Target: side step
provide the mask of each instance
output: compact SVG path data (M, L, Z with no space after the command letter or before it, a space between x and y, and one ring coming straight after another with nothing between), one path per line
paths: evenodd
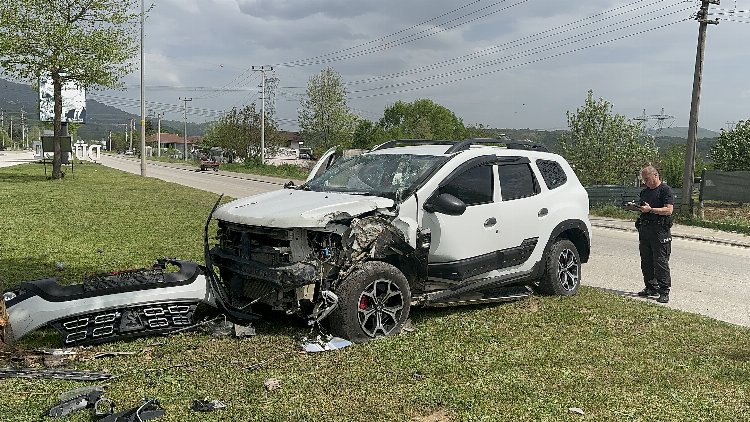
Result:
M488 303L507 302L519 300L532 295L533 291L529 286L512 286L506 287L495 288L491 290L471 292L456 296L445 297L444 299L432 302L428 300L421 305L425 307L443 307L463 305L470 305Z

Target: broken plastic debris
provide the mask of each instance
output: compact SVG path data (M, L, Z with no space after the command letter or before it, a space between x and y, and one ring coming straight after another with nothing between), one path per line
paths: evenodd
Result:
M303 349L307 352L320 352L340 349L352 345L352 343L345 339L337 337L327 336L321 337L320 335L313 339L309 339L305 336L302 340Z
M202 400L194 400L191 406L191 410L199 412L210 412L219 409L227 408L225 407L227 406L218 400L210 400L206 398Z
M235 337L241 338L255 336L256 334L256 330L251 324L245 325L234 324L234 333Z
M281 387L280 382L278 379L273 378L269 378L264 381L264 387L265 387L267 391L273 391L278 389Z
M583 410L580 408L576 407L572 407L568 409L569 411L569 412L581 415L583 415L585 414Z

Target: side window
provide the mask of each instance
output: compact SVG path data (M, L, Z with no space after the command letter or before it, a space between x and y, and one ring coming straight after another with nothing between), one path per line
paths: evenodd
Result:
M551 190L560 186L561 186L567 182L567 177L564 171L558 162L551 160L540 160L535 161L547 186Z
M462 173L453 179L446 185L440 188L439 193L448 193L462 200L468 206L489 203L493 202L493 175L491 166L480 166L468 170Z
M532 196L540 192L539 186L529 164L524 163L522 164L511 164L498 166L499 181L501 190L502 201L507 201Z

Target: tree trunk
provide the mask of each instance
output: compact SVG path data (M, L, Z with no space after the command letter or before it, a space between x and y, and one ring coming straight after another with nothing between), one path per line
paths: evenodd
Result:
M62 133L62 125L61 121L62 107L62 98L61 94L62 88L62 83L59 71L55 71L52 73L54 97L54 132L53 149L54 151L52 167L52 180L61 179L64 175L61 168L62 166L62 157L60 137Z

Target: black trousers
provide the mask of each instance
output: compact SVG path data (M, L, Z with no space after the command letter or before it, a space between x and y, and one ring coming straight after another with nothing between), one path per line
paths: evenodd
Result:
M639 231L639 247L641 262L641 269L646 287L653 289L661 293L669 293L671 286L671 280L669 264L669 260L671 252L671 235L669 227L664 225L652 224L645 224L640 226Z

